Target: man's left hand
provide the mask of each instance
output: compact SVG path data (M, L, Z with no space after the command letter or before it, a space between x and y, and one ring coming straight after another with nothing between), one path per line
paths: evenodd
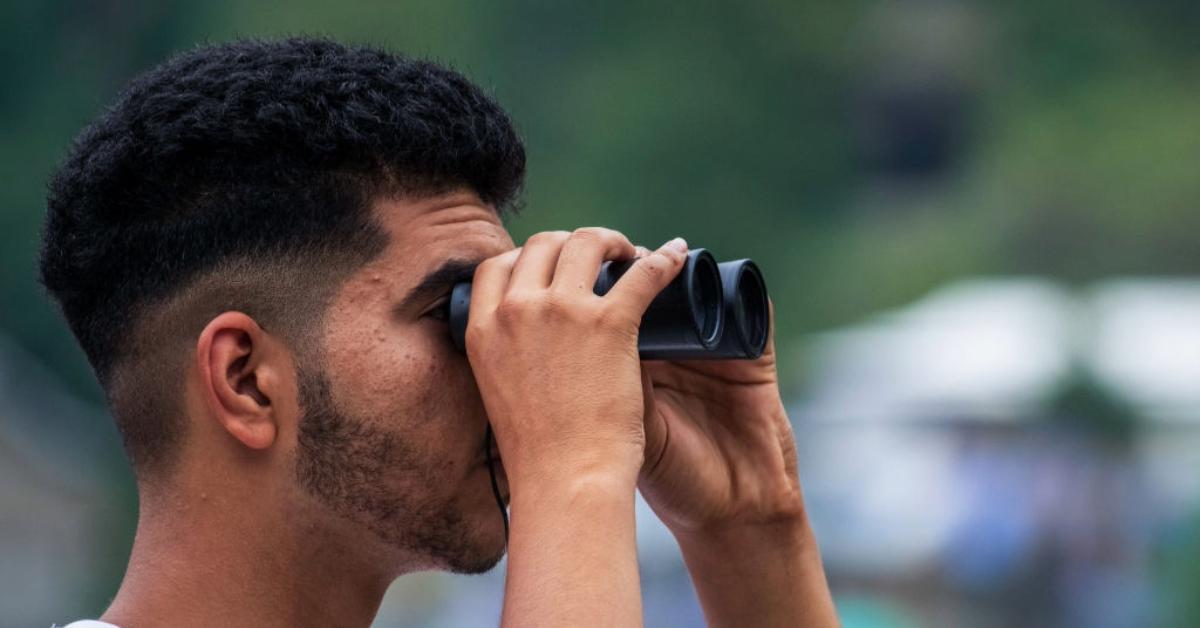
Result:
M726 531L733 528L804 521L793 434L780 397L773 339L773 311L771 307L772 331L763 355L756 360L648 361L642 364L645 401L646 460L639 479L639 487L650 506L675 535Z

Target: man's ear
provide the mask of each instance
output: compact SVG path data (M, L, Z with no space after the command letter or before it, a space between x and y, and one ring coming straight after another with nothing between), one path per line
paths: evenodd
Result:
M275 442L279 432L279 418L275 406L281 394L282 372L286 362L277 343L250 317L240 312L225 312L210 321L197 339L196 358L204 404L212 417L236 440L251 449L265 450Z

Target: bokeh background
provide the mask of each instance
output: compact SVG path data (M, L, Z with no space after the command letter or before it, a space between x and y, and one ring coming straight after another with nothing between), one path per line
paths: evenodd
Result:
M101 613L119 583L135 527L136 494L98 388L71 336L33 279L46 179L75 133L107 104L123 82L177 50L237 36L323 34L432 58L456 67L495 94L514 116L529 146L526 208L510 225L516 239L547 228L607 224L650 246L680 234L726 258L753 256L764 268L775 303L784 388L799 445L802 482L840 612L847 627L972 626L1200 626L1200 23L1200 2L1168 0L734 2L335 2L7 0L0 15L0 579L0 626L43 626ZM377 625L466 627L496 625L504 570L483 576L416 575L399 580L384 603ZM700 613L674 542L643 506L638 515L647 625L701 625Z

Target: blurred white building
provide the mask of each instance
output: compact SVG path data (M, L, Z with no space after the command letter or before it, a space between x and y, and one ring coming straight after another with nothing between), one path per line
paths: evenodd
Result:
M1022 420L1035 411L1076 366L1136 407L1140 414L1157 420L1200 421L1200 280L1133 279L1103 282L1079 293L1041 279L966 280L950 285L907 307L876 316L864 323L823 334L806 350L816 377L800 410L807 420L884 422L909 419Z
M873 317L865 323L822 334L806 349L815 377L808 399L799 407L805 420L886 422L946 418L978 420L1015 420L1029 415L1069 368L1074 348L1075 301L1067 292L1044 280L1016 279L1008 280L979 280L952 284L907 307Z
M1088 296L1094 330L1093 341L1084 347L1086 362L1099 379L1154 419L1194 423L1200 420L1200 280L1157 280L1143 279L1105 282L1097 286Z
M1131 482L1140 488L1129 499L1144 500L1146 517L1167 516L1200 506L1200 280L1121 279L1074 290L1040 279L1013 278L972 280L951 284L908 306L875 316L864 323L818 335L804 350L812 377L803 400L791 407L798 440L802 478L824 554L835 573L870 577L917 573L943 564L967 528L981 524L999 552L1016 552L1030 537L1064 521L1087 517L1094 504L1078 501L1077 483ZM1127 406L1139 420L1128 470L1105 467L1072 440L1036 431L1049 417L1048 405L1065 384L1081 375ZM1113 488L1114 509L1126 506L1119 488Z

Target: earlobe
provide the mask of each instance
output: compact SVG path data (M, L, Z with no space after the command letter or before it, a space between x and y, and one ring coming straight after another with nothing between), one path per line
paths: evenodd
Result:
M266 450L275 442L278 432L277 418L271 401L273 376L268 336L251 317L238 312L226 312L213 319L200 334L197 343L197 364L206 406L209 414L232 437L246 447L257 450Z

